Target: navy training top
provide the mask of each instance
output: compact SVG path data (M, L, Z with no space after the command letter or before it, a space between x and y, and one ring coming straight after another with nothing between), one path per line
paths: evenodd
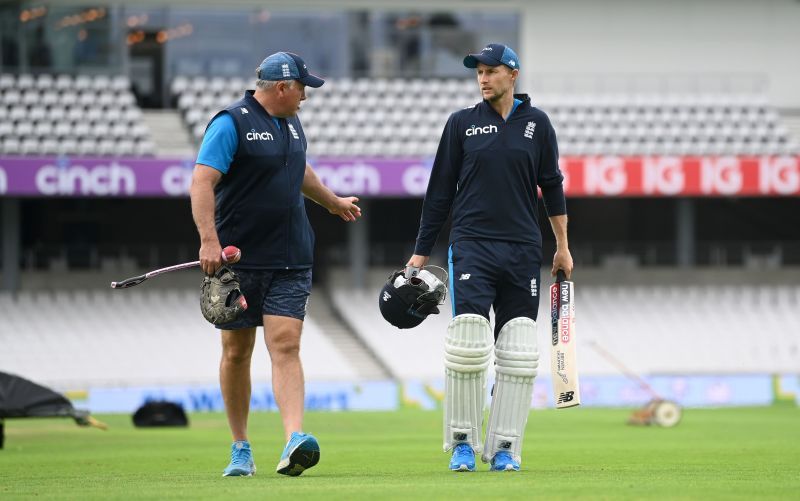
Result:
M307 143L298 117L280 118L271 117L249 90L240 100L218 113L211 122L225 113L230 116L236 129L236 150L229 165L210 165L225 174L215 188L216 208L215 220L217 232L222 245L235 245L241 249L243 255L236 267L246 269L297 269L310 268L313 263L314 234L306 215L304 198L301 190L305 172ZM198 158L198 163L204 163L202 153ZM222 125L228 120L219 121Z
M558 166L558 150L555 132L547 115L541 110L531 105L529 95L519 94L513 97L522 101L505 121L485 100L472 107L452 113L444 128L427 188L415 251L417 255L429 256L441 229L452 209L451 243L461 240L500 240L541 245L541 232L538 221L537 186L541 187L546 210L550 217L567 213L562 183L563 177Z

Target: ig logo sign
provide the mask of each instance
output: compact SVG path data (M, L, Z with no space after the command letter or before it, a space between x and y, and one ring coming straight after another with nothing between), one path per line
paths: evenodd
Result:
M800 189L800 169L798 166L798 159L795 157L779 157L775 158L765 157L760 160L759 167L759 191L763 194L770 194L775 193L781 195L790 195L797 194Z

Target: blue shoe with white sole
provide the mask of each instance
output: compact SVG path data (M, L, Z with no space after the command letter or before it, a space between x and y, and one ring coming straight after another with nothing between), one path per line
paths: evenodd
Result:
M451 471L475 471L475 455L471 445L464 443L459 443L454 447L452 456L449 467Z
M491 471L520 471L520 464L514 460L510 453L503 451L497 453L494 457L491 462Z
M231 451L231 459L230 463L223 472L223 476L252 476L256 471L256 467L253 461L252 452L248 441L237 441L232 444Z
M320 450L319 445L314 435L296 432L293 432L290 439L285 448L276 469L276 473L292 476L299 476L303 471L314 466L319 462L320 456Z

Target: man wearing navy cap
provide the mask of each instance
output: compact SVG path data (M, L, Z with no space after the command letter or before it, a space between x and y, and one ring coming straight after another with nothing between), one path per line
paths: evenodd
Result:
M566 207L555 132L546 114L533 106L527 94L513 94L521 65L516 53L506 45L492 43L478 53L465 56L464 66L475 69L483 100L475 106L452 113L445 126L431 172L414 253L407 263L407 275L425 266L443 224L452 212L449 254L450 286L453 315L445 341L444 451L453 450L449 468L454 471L475 471L475 452L496 471L519 471L522 445L538 364L536 330L542 257L537 188L541 188L543 201L558 244L550 274L554 276L560 268L569 278L574 264L568 249ZM481 437L486 377L492 349L494 348L496 377L485 440ZM490 308L496 313L494 330L489 323Z
M320 455L317 439L302 431L304 395L304 379L299 353L301 332L311 285L314 235L306 214L303 196L310 198L347 222L356 220L361 214L356 197L339 197L322 184L306 160L307 141L297 114L305 97L305 86L320 87L325 81L310 73L301 57L289 52L278 52L267 57L258 67L256 89L246 91L243 98L220 111L209 123L198 154L191 187L192 212L201 240L199 255L203 271L211 276L220 267L222 244L241 248L241 259L233 268L239 276L242 291L250 306L241 317L227 324L218 325L222 338L222 357L220 367L220 384L233 439L230 462L222 476L250 476L256 471L247 434L247 423L251 393L250 365L257 327L262 326L272 365L273 392L282 418L287 444L277 466L277 473L295 476L318 463Z

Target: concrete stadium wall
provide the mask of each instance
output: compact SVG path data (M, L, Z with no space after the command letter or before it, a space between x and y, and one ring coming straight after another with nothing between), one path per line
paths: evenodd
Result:
M724 74L734 76L733 83L765 77L769 97L775 105L785 108L800 108L800 32L800 3L796 0L770 0L755 2L744 0L717 0L660 2L635 0L572 0L565 2L536 1L519 2L521 13L521 41L519 49L524 71L521 89L536 82L538 77L550 75L599 75L618 76L622 82L638 75L660 75L667 79L677 76ZM559 91L554 88L539 90Z

